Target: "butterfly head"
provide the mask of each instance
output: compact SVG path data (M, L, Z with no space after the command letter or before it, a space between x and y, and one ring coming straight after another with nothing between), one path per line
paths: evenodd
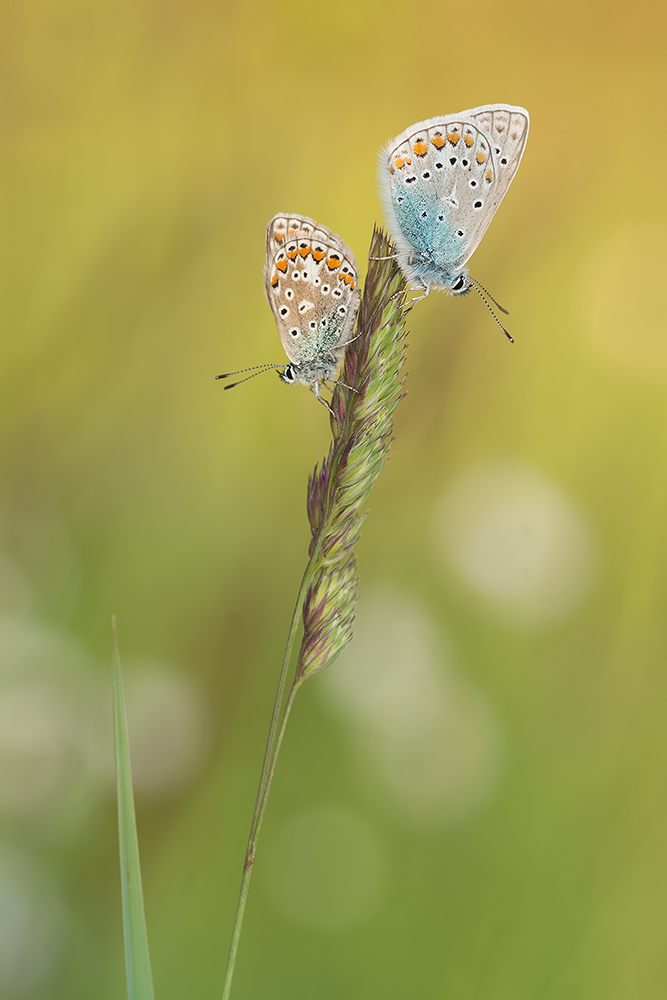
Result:
M290 386L299 383L312 387L316 384L334 381L342 359L342 351L335 349L324 351L318 351L311 358L307 358L299 362L291 362L278 372L280 379Z

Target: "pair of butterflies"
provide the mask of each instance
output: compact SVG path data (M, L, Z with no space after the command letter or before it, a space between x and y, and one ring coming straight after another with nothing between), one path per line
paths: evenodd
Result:
M483 289L467 272L466 264L483 237L518 168L525 147L529 126L529 113L521 107L495 103L450 116L429 119L408 128L384 147L380 159L380 191L398 263L411 287L426 297L432 288L463 296L474 286L484 298ZM304 216L279 214L267 225L265 289L289 363L258 366L252 372L283 368L278 374L287 384L306 383L326 407L319 390L322 383L333 382L351 336L360 301L357 266L351 250L334 232Z

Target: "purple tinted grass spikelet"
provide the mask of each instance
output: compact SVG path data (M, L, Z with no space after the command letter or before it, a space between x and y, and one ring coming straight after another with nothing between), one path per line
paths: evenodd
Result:
M369 267L357 324L357 335L348 348L339 381L333 396L331 421L333 440L329 453L309 479L307 509L312 534L310 548L310 578L303 609L304 633L297 665L296 682L323 669L340 653L352 637L358 586L354 548L367 512L362 508L378 475L387 460L393 436L393 413L404 394L402 369L407 349L406 311L400 300L407 286L394 260L390 259L391 246L382 232L376 228L371 242Z

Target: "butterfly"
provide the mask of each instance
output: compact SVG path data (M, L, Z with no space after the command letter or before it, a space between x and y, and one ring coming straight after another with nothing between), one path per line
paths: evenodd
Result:
M335 377L342 361L345 349L352 339L352 332L360 301L357 266L353 253L340 237L324 226L305 216L280 213L268 223L266 239L265 290L289 362L286 366L271 364L255 367L263 369L282 368L277 374L289 385L300 383L307 385L324 405L328 405L320 395L320 386L327 382L337 382ZM226 378L240 372L231 372L216 378ZM224 387L232 388L240 382L236 382Z
M380 155L380 189L390 233L397 250L397 260L407 280L425 297L433 287L455 295L467 294L473 286L482 294L483 286L469 275L465 265L479 244L517 171L526 143L529 127L529 115L525 108L502 104L482 106L456 114L428 119L411 126L385 146Z

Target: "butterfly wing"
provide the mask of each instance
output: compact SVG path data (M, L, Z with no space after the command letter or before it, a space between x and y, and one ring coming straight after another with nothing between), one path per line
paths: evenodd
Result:
M434 118L413 125L386 146L381 156L380 177L382 194L391 233L400 251L431 253L437 265L449 274L460 270L478 246L517 170L525 147L529 126L528 112L520 107L499 104L480 107L449 116Z
M267 230L265 280L265 291L276 321L282 344L290 361L298 365L314 362L319 358L343 348L352 336L352 329L359 305L358 270L353 253L337 235L308 217L292 214L278 214L270 221Z

